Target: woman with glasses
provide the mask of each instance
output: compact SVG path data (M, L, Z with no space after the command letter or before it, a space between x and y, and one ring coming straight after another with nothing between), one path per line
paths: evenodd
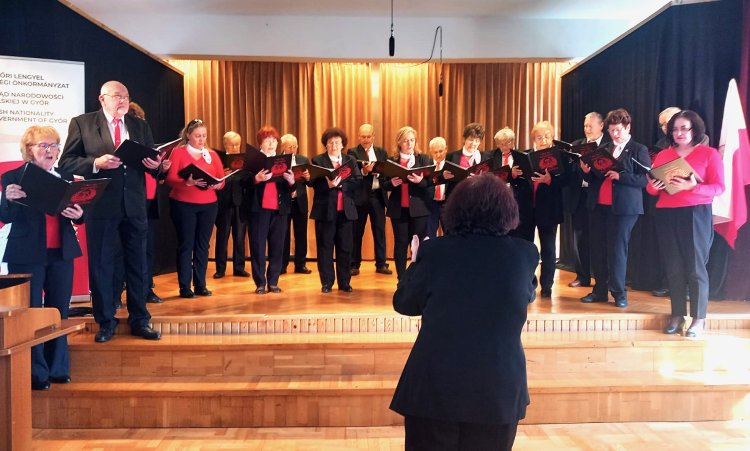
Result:
M703 331L707 311L709 286L706 265L713 235L712 204L714 197L722 194L725 188L722 158L717 150L701 143L705 135L705 124L698 114L689 110L683 110L671 117L667 125L667 137L670 147L660 152L654 162L654 167L659 166L680 157L688 163L693 171L690 175L674 173L666 182L650 178L647 188L648 193L657 196L656 215L659 226L657 230L663 262L667 275L671 301L671 316L664 332L670 334L681 333L685 325L686 305L689 292L691 324L685 333L685 337L696 337ZM665 191L668 184L672 193Z
M398 279L402 277L406 269L407 253L411 239L415 234L422 241L427 234L427 221L430 214L429 203L434 196L434 186L431 182L431 178L416 173L408 175L407 180L397 177L385 179L384 188L389 194L386 215L391 218L394 236L394 257ZM409 126L404 126L397 132L396 139L399 154L390 160L406 168L416 168L428 166L433 164L432 159L419 151L416 141L416 130Z
M580 299L583 303L608 302L608 291L614 298L616 307L624 308L628 305L625 284L629 242L632 230L639 216L643 214L643 189L646 184L646 169L650 164L650 158L646 146L633 140L630 134L631 117L625 109L616 109L608 113L603 123L613 141L605 144L606 149L618 163L620 167L620 171L610 170L603 174L593 170L581 160L580 166L583 172L583 178L589 184L587 202L589 213L590 246L592 250L591 263L595 284L591 293Z
M59 310L62 319L66 319L73 286L74 259L82 254L72 222L79 224L83 222L83 211L79 205L75 204L66 208L57 215L49 215L21 204L26 195L19 183L24 170L23 166L4 174L2 178L2 194L4 198L0 199L0 220L6 223L12 223L3 259L9 266L9 272L31 274L30 305L35 308L53 307ZM51 383L68 383L70 371L69 354L66 335L32 347L32 390L48 390ZM60 152L60 137L56 130L49 126L31 126L22 135L20 149L23 160L65 180L73 180L72 175L54 167Z
M195 178L191 175L186 179L180 176L179 172L191 164L196 166L215 178L222 178L224 174L223 165L217 153L206 146L207 128L201 119L194 119L181 131L182 145L174 149L169 157L171 162L165 181L171 188L170 195L170 214L175 225L178 240L177 257L177 267L180 298L193 298L197 296L212 296L206 285L206 272L208 260L209 243L218 208L216 190L223 188L224 182L212 185L202 178ZM191 290L191 281L195 291Z
M531 196L526 198L525 202L531 202L532 218L532 227L525 227L516 235L529 241L534 242L534 228L538 231L539 236L541 260L540 279L540 293L543 298L550 298L556 266L556 239L558 226L563 222L562 187L567 184L569 175L566 171L559 175L553 176L546 168L543 173L535 171L530 178ZM554 128L549 121L541 121L534 126L531 132L533 147L532 152L539 151L553 147ZM518 209L522 210L527 207L520 205ZM523 204L524 200L519 199L519 203Z
M361 176L355 160L352 156L342 153L342 149L346 147L348 141L346 133L338 128L329 128L322 133L321 142L325 147L325 152L312 159L312 164L330 169L335 169L353 162L353 174L347 178L336 177L331 180L325 176L314 179L307 183L314 188L313 206L309 217L315 221L315 228L317 251L317 261L323 293L330 293L335 280L338 279L338 289L345 292L352 292L350 267L353 247L353 222L358 217L354 198L359 185ZM336 264L334 273L334 249Z

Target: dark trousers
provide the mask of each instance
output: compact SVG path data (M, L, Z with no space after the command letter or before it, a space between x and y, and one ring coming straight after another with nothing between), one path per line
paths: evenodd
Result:
M291 240L291 235L293 231L295 246L294 262L295 270L301 269L306 266L307 252L307 240L308 216L306 211L300 211L296 199L292 199L291 213L288 217L287 222L287 230L285 234L282 268L286 268L290 262Z
M611 206L597 204L590 214L590 242L594 251L591 258L593 275L596 280L593 290L596 297L607 298L607 290L617 299L623 299L626 295L625 280L627 268L628 248L631 232L637 220L639 215L617 215L613 213Z
M677 208L657 208L656 212L659 225L657 232L670 290L672 316L685 316L688 291L690 296L690 316L696 319L705 319L707 311L709 287L709 280L706 266L713 237L712 212L711 205L696 205L696 206Z
M147 218L147 225L146 260L146 288L147 292L152 289L154 285L153 278L154 272L155 244L158 222L158 218ZM113 297L114 301L120 300L125 287L125 266L123 249L118 236L113 243L115 247L114 258L113 291ZM152 199L146 202L154 202Z
M72 260L62 260L61 249L49 249L47 255L47 264L31 265L9 263L9 272L31 274L30 289L30 307L35 308L47 307L57 309L62 319L67 319L69 306L73 285L73 275L74 265ZM45 382L51 377L61 377L70 375L70 366L68 345L66 335L57 338L31 348L31 373L33 382Z
M153 280L154 272L155 247L156 235L158 224L158 219L152 218L147 218L147 225L148 228L147 233L146 256L146 262L147 270L146 279L147 291L153 288L154 284Z
M196 289L206 288L206 273L211 234L215 221L217 210L217 203L201 204L189 203L170 199L170 214L174 223L178 239L177 252L177 266L179 289L187 289L191 288L191 277L193 285Z
M395 218L391 217L391 223L393 228L394 238L394 260L396 265L397 275L399 280L406 271L407 261L407 252L413 235L417 235L421 241L425 238L427 230L427 216L415 217L411 217L408 208L401 208L401 213L399 218Z
M426 236L432 239L433 238L437 237L438 228L441 227L443 228L443 233L444 235L445 228L442 219L442 213L445 201L438 202L434 201L429 203L430 214L427 218L426 232Z
M590 284L591 274L590 244L589 227L589 213L586 206L587 193L588 189L581 189L581 192L576 210L572 215L573 241L573 248L575 256L575 270L577 278L582 284L586 285Z
M89 219L86 223L87 241L93 313L96 321L103 328L115 328L119 322L115 317L113 293L114 279L115 241L119 237L122 246L126 287L127 308L129 314L128 323L132 329L148 325L151 317L146 307L145 299L147 291L146 280L146 260L147 222L146 218L132 218L122 217L109 219Z
M217 273L224 274L226 270L228 255L228 242L230 230L233 242L232 257L233 271L237 272L245 270L245 236L247 231L247 227L240 217L240 207L232 205L227 207L225 206L218 210L215 223L216 227L215 248L215 265Z
M546 291L550 291L554 281L554 276L556 268L556 240L558 224L548 225L541 225L537 224L535 227L539 235L541 264L540 265L540 285L542 290ZM534 241L534 228L529 229L520 227L517 229L518 236L532 242Z
M385 205L379 189L378 191L370 191L367 202L361 206L357 206L358 218L354 223L352 261L352 268L359 268L362 260L362 254L361 249L368 216L370 219L370 226L373 237L374 245L376 267L378 268L386 266L385 210Z
M351 273L350 273L353 242L352 235L353 221L347 219L343 211L338 211L336 222L316 220L315 225L317 252L317 264L322 286L332 287L336 277L338 281L338 286L342 288L350 285ZM336 265L334 274L334 248L335 252Z
M507 424L485 424L445 421L412 416L405 416L405 451L412 451L508 451L512 450L517 430L517 423Z
M287 228L287 215L282 215L276 210L263 209L256 212L251 212L249 220L249 229L251 256L251 271L256 287L277 286L282 266L282 259L284 240ZM266 258L266 244L268 253L268 262Z

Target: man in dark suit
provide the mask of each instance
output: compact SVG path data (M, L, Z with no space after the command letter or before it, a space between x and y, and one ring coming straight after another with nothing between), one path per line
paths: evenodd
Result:
M352 292L351 282L352 224L357 218L357 210L353 198L360 182L361 175L354 158L341 152L346 145L347 137L343 130L336 128L330 128L323 132L321 141L326 148L325 152L312 159L312 163L325 168L333 169L354 162L354 169L351 175L343 180L339 176L332 180L324 175L308 182L314 189L313 205L310 216L315 222L318 267L323 293L330 293L335 280L337 280L339 291ZM334 271L334 249L336 266Z
M215 223L216 227L215 250L215 263L216 271L212 278L217 279L224 277L227 264L228 239L231 231L233 243L232 257L233 275L240 277L249 277L250 275L245 269L245 237L247 233L247 227L240 212L243 199L242 177L237 174L226 180L225 187L217 192L218 202L218 210ZM226 169L232 170L237 169L231 167L230 155L241 155L243 147L241 136L233 131L228 131L223 138L224 152L219 153ZM240 162L245 159L240 157Z
M114 255L112 243L118 234L123 246L127 292L128 323L133 335L155 340L160 338L160 333L149 327L150 315L146 307L147 281L146 267L147 218L146 205L145 176L142 168L125 166L114 153L116 149L126 138L149 147L154 145L151 130L146 122L127 114L129 107L129 96L127 88L121 82L109 81L102 86L99 97L101 110L76 117L71 120L68 135L60 162L60 167L74 174L89 178L107 178L111 179L100 200L87 214L86 227L93 311L100 328L94 340L98 342L110 341L119 322L115 317L113 290ZM161 164L160 160L144 159L142 164L155 174Z
M291 209L288 219L283 251L282 274L287 272L287 267L291 257L291 240L292 226L294 230L295 253L294 258L294 273L309 274L313 271L306 267L307 249L307 237L309 204L308 200L306 179L297 180L291 194ZM299 148L297 138L289 133L280 137L280 151L284 154L292 154L292 166L307 164L309 161L307 157L298 154Z
M589 222L587 204L588 183L584 181L579 164L571 165L570 181L568 185L563 188L563 204L564 212L572 218L573 238L573 244L572 248L575 260L576 279L569 283L569 287L590 287L591 276L590 265ZM573 146L593 142L600 146L604 140L603 129L604 125L602 115L597 112L589 112L584 119L584 131L585 137L572 142Z
M358 213L358 218L354 225L353 237L354 236L351 272L353 276L359 274L362 257L361 249L368 216L369 216L374 245L376 268L376 273L391 275L392 271L388 269L386 261L385 217L385 207L387 194L383 188L383 179L381 175L373 172L374 162L379 161L384 162L387 158L387 153L385 149L373 146L374 132L373 126L369 124L363 124L359 129L359 145L348 150L348 154L360 161L370 161L371 163L362 165L362 180L355 196L355 202Z

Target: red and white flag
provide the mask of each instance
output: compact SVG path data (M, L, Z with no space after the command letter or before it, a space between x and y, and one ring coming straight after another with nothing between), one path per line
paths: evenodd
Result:
M723 159L725 183L726 189L722 195L715 197L712 205L714 225L716 232L723 236L732 248L734 247L738 229L747 221L747 208L745 192L745 185L750 184L750 142L736 82L733 78L729 84L722 122L719 150Z

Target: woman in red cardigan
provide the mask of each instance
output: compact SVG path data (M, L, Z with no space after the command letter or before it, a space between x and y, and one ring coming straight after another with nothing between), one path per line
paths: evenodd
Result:
M217 212L217 197L216 190L223 188L224 182L213 185L200 178L195 179L190 175L186 180L177 174L191 163L216 178L221 178L224 174L222 163L217 153L206 146L207 130L202 120L194 119L188 123L181 133L183 144L171 152L169 170L165 181L171 187L170 198L170 214L175 225L178 240L177 259L177 267L180 297L191 298L197 296L209 296L213 293L206 288L206 272L210 239ZM191 279L195 290L191 290Z
M674 115L667 124L667 139L671 147L660 152L653 163L656 167L680 157L684 158L695 171L687 177L675 173L666 182L677 191L670 195L665 189L667 184L651 178L646 190L651 194L659 196L656 207L658 225L657 232L671 295L671 316L664 333L673 334L682 332L685 322L687 296L689 292L692 323L685 333L685 337L696 337L703 331L707 309L709 284L706 266L713 235L712 214L712 200L724 191L724 174L721 156L716 149L700 144L705 135L705 124L698 114L687 109Z

